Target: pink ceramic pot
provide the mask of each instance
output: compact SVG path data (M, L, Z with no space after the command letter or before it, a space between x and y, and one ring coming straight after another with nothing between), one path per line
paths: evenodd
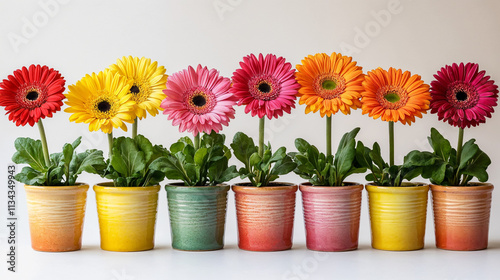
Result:
M468 186L445 186L431 185L433 204L435 227L436 246L441 249L466 251L486 249L488 245L488 238L490 213L493 185L488 183L475 183Z
M313 186L309 183L304 183L299 186L302 195L306 233L306 240L307 248L311 250L324 251L345 251L357 249L358 245L359 228L363 185L355 183L346 183L346 186L339 187L327 186Z
M290 249L292 246L292 238L295 204L296 192L298 188L297 185L286 183L275 183L271 186L261 187L254 187L249 184L244 183L232 185L232 189L235 193L235 197L238 227L238 232L239 240L238 245L240 249L252 251L277 251Z

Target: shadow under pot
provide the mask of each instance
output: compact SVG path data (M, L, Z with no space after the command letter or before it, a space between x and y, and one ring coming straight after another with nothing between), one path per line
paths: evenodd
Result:
M304 183L300 185L300 190L302 194L302 200L306 233L306 242L307 248L311 250L332 252L337 251L346 251L358 249L359 228L363 185L358 183L352 183L346 182L344 186L313 186L309 183Z
M60 252L80 250L81 245L86 203L87 192L89 185L80 183L74 186L37 186L25 185L30 230L32 247L34 250L48 252Z
M472 183L467 186L441 186L431 184L435 229L436 247L442 249L451 250L466 251L486 249L488 245L488 236L493 185L488 183Z
M160 189L160 185L143 187L114 187L112 182L98 184L94 186L99 222L101 242L101 247L103 250L124 252L141 251L153 249L158 197L158 193Z
M424 248L424 243L428 195L429 185L421 183L403 183L403 185L398 187L388 186L378 186L371 184L366 184L366 189L368 193L369 210L371 227L372 247L379 250L401 251L416 250Z
M227 194L229 189L229 185L223 184L215 186L184 186L183 183L174 183L165 186L167 197L171 229L172 245L174 249L190 251L206 251L222 249L224 246L224 235L226 215L227 199Z
M271 185L262 187L255 187L248 183L240 183L232 186L235 196L236 209L238 228L238 245L240 249L252 251L278 251L290 249L292 246L292 241L294 217L296 193L298 186L294 184L273 182Z

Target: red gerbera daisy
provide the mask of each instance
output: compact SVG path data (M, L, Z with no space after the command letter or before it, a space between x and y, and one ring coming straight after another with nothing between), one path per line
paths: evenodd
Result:
M485 71L478 71L479 66L475 63L460 63L460 66L455 63L451 66L447 65L434 75L435 79L431 84L431 92L432 100L430 104L431 113L437 113L439 120L447 121L451 125L462 128L479 125L480 123L484 123L487 117L489 118L494 111L493 107L497 105L498 93L498 88L490 78L490 76L485 76Z
M28 123L32 126L41 118L52 117L52 114L60 110L63 104L65 85L65 81L59 72L46 66L32 65L28 69L24 67L15 71L10 75L0 83L0 106L4 106L11 121L15 122L17 126L24 126Z
M296 81L294 75L295 71L290 63L286 62L283 57L276 58L276 55L269 54L264 58L261 53L258 58L252 54L245 57L240 64L241 68L236 70L233 74L233 84L231 91L239 100L237 105L246 105L245 109L245 113L251 112L252 116L258 115L259 118L266 116L270 119L273 117L277 118L283 115L283 111L290 113L292 108L295 108L296 95L300 86Z
M164 110L162 114L169 115L168 119L173 121L173 125L178 125L181 132L185 131L192 132L194 136L198 135L200 132L211 133L212 130L218 132L222 129L222 125L227 126L230 119L233 119L235 111L233 107L236 103L235 97L229 92L230 82L228 78L220 76L216 69L209 69L198 64L197 70L190 66L186 69L171 75L167 80L167 89L162 91L167 95L160 105Z

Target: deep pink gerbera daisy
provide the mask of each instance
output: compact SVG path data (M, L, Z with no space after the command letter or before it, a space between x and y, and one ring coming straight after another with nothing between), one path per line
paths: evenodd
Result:
M52 117L52 114L60 110L63 104L62 100L66 97L63 94L65 88L65 81L59 72L46 66L32 65L28 68L24 67L15 71L10 75L0 83L0 106L4 106L11 121L15 122L17 126L24 126L28 123L32 126L41 118Z
M182 132L186 131L191 132L195 136L201 132L210 133L213 131L218 132L222 129L222 125L227 126L230 119L234 118L235 111L233 107L236 103L236 99L229 91L231 82L228 78L220 76L216 69L207 70L209 68L198 65L196 71L191 66L168 77L167 84L167 89L163 90L166 95L160 106L164 109L163 114L169 115L168 119L173 121L173 125L179 125L179 130Z
M485 71L478 71L479 66L475 63L470 63L457 65L455 62L452 66L447 65L434 75L435 79L431 84L431 93L432 99L430 105L431 113L437 113L439 120L447 121L451 125L462 128L478 125L485 122L487 117L489 118L494 111L493 107L497 105L498 93L498 88L490 78L490 76L485 76Z
M292 108L295 108L296 95L300 86L295 79L295 71L290 63L287 63L283 57L276 58L276 55L269 54L264 58L261 53L258 58L254 54L244 57L240 64L241 68L236 70L233 74L233 84L231 91L238 99L238 105L246 105L245 109L245 113L251 112L252 116L258 115L259 118L266 116L270 119L273 117L277 118L283 115L283 111L290 113Z

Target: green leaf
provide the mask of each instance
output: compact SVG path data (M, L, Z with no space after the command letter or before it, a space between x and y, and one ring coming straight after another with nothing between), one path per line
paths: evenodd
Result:
M254 144L253 140L243 133L241 132L237 132L234 137L232 142L230 146L233 150L235 157L240 161L246 166L248 166L249 162L250 156L256 152L257 152L257 148Z
M260 164L258 163L260 163L262 159L259 155L258 152L256 152L251 155L249 160L250 166L256 166Z
M44 185L45 181L46 181L45 174L44 172L41 172L34 169L30 167L26 166L17 174L14 177L17 181L26 184L36 186Z
M351 169L353 162L355 158L355 140L350 138L349 142L345 142L343 145L342 149L337 152L336 156L335 163L337 174L338 175L342 177L345 174Z
M467 141L463 146L459 167L460 170L466 167L467 163L478 153L479 149L478 145L474 143L476 139L472 139L468 141Z
M451 147L450 142L441 135L435 128L431 128L431 135L428 139L429 143L433 149L435 154L439 157L445 161L447 161L450 155L451 151Z
M34 140L30 138L17 138L14 143L15 145L16 151L12 158L13 162L17 164L27 164L33 169L40 172L46 172L48 167L46 166L43 154L42 144L40 140Z
M142 135L138 135L133 139L139 150L143 153L144 161L146 163L150 162L150 160L153 155L153 146L151 142L145 137Z
M303 154L306 153L311 145L305 140L301 138L297 138L295 141L295 146L299 152Z
M179 152L183 151L183 150L185 146L186 145L182 142L177 142L173 144L170 147L170 152L173 154L175 154Z
M403 167L410 168L416 167L429 166L434 164L436 160L436 158L434 154L429 152L422 152L415 150L414 150L404 157L404 162Z
M477 178L478 180L482 182L486 182L488 179L488 174L486 171L487 167L491 164L491 160L490 159L485 153L480 150L479 150L471 162L467 166L463 171L463 174L469 175Z
M195 152L194 158L194 162L198 165L202 165L207 161L208 149L204 147L200 148Z

